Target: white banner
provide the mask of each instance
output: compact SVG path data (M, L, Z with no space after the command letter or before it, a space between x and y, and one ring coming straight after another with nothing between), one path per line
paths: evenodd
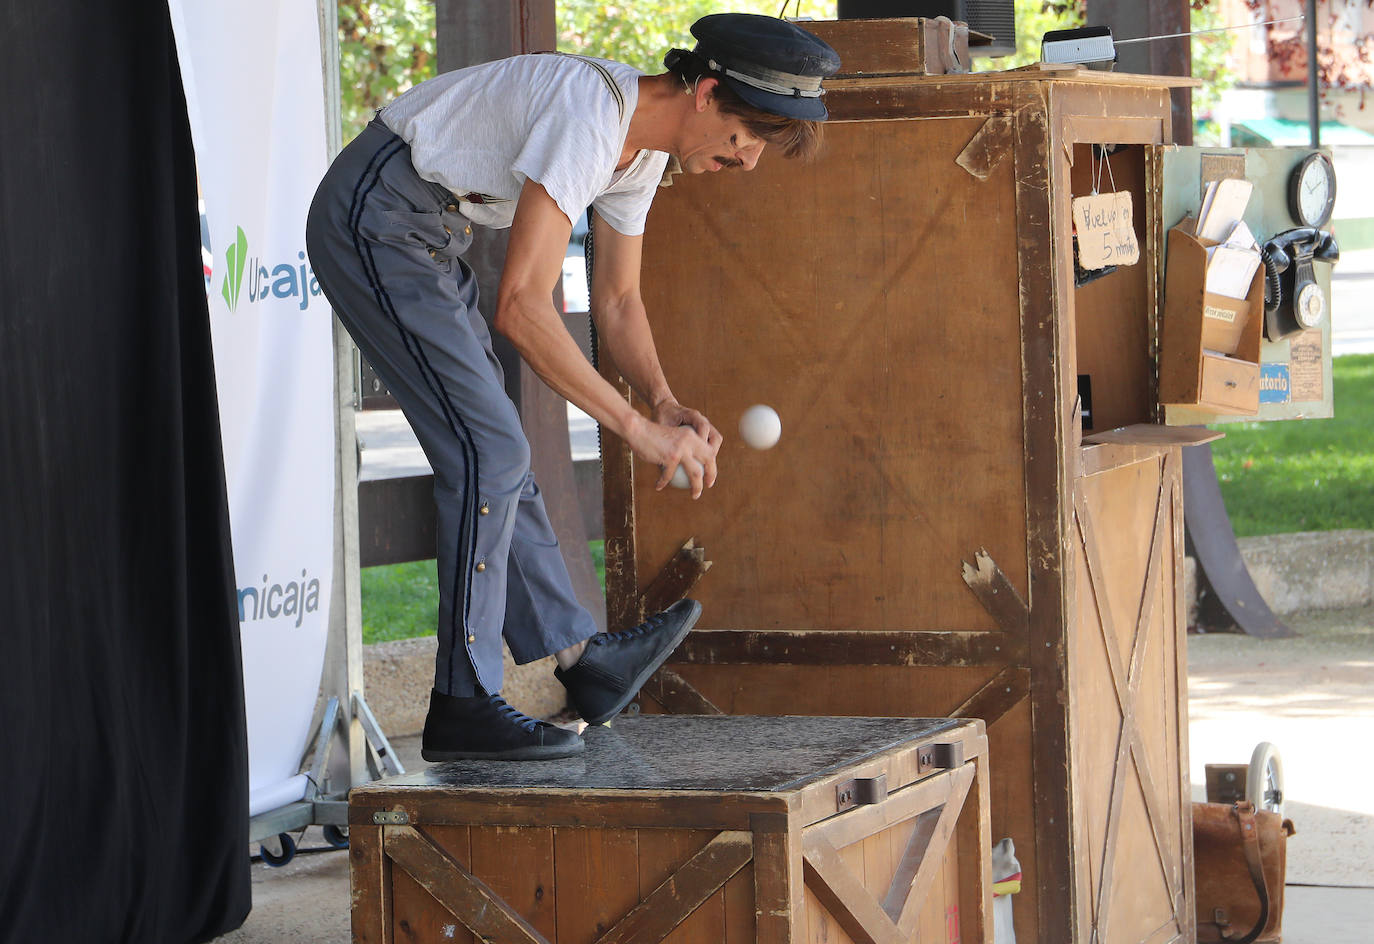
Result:
M169 0L187 99L213 260L208 293L226 466L243 651L250 760L251 815L302 797L306 783L297 776L319 687L328 625L333 553L334 433L331 315L305 256L304 227L310 199L327 165L319 26L315 0L241 0L233 4Z

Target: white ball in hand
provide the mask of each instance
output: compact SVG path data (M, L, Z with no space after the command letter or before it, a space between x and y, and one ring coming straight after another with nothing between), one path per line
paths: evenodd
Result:
M757 450L765 450L773 447L779 441L781 433L781 422L777 412L767 405L757 404L746 409L740 419L739 428L741 436L746 444Z
M690 479L682 464L679 464L675 470L671 478L670 483L673 487L681 489L689 489L691 485Z

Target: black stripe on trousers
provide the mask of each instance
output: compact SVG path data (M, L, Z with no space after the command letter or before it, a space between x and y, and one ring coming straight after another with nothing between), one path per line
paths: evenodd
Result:
M467 623L471 598L471 559L473 555L473 536L471 524L475 519L478 455L470 431L443 388L443 383L421 349L421 341L401 323L394 304L382 283L370 246L366 245L358 231L365 202L386 164L407 145L399 137L393 142L382 145L374 155L355 186L348 222L350 235L367 279L379 306L396 328L406 349L415 361L419 374L433 395L451 431L464 451L466 472L458 551L452 592L456 603L459 598L458 579L464 579L463 607L461 615L454 606L454 621L461 620L461 632L455 633L450 646L448 670L450 690L453 683L452 671L454 648L460 645L471 663L471 657L466 650ZM474 676L482 688L475 661L473 662ZM372 180L362 189L370 175Z

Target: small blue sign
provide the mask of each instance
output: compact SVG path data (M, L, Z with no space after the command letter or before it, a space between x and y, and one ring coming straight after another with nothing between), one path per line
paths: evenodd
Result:
M1288 364L1261 363L1259 403L1282 404L1291 402L1290 387L1290 370Z

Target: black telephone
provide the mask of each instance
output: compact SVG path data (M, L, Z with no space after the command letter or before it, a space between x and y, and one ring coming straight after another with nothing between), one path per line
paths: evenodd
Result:
M1318 325L1327 312L1327 300L1313 273L1313 260L1334 263L1339 257L1339 248L1333 234L1313 227L1300 227L1277 234L1263 245L1261 254L1265 267L1265 336L1272 342Z

